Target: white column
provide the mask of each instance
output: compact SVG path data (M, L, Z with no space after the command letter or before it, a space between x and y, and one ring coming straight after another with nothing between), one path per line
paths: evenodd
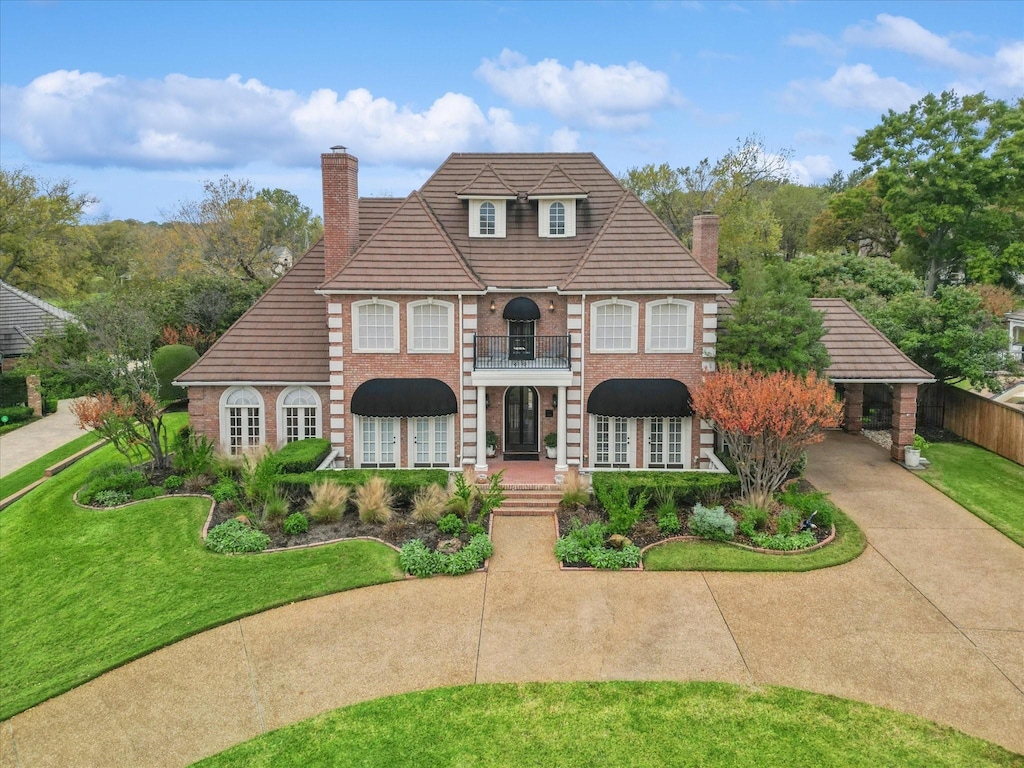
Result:
M486 435L487 431L486 426L486 388L479 385L476 389L476 462L474 469L478 474L486 473L488 469L486 454Z
M555 470L556 474L563 474L568 471L567 456L567 388L564 386L559 386L557 396L558 400L557 407L557 439L556 462Z

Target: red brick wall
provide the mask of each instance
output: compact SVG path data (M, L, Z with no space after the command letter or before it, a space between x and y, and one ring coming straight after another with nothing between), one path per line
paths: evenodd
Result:
M219 410L222 394L231 387L219 386L189 386L189 414L190 424L194 432L206 436L220 445L220 415ZM264 403L263 425L265 445L277 448L284 437L283 433L279 436L277 420L278 404L281 393L294 385L270 386L253 386L260 393ZM317 392L321 400L321 437L329 438L329 416L328 412L329 392L328 387L304 385Z
M325 279L333 277L358 247L359 233L358 189L358 159L341 151L321 154L324 220Z
M916 429L917 394L918 385L914 384L894 384L893 388L892 411L892 437L891 456L893 460L902 462L904 458L903 449L913 442Z
M701 214L693 218L693 243L692 254L710 274L717 276L719 231L719 216L712 214Z

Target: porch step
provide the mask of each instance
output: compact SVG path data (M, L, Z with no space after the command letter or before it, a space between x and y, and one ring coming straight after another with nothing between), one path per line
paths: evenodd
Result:
M523 485L509 486L505 488L506 498L500 507L495 510L493 514L505 516L546 516L554 514L563 492L556 485Z

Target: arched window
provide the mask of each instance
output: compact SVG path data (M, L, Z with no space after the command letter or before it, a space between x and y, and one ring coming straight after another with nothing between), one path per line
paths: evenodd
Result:
M637 326L638 306L636 302L617 299L597 301L591 305L591 352L637 352Z
M398 304L391 301L374 299L366 301L355 302L352 309L353 317L353 352L398 352L399 336Z
M556 235L565 235L565 226L566 222L565 213L565 204L556 201L551 203L549 210L549 234L553 236Z
M232 455L263 444L263 400L259 393L251 387L236 387L226 391L222 397L221 406L221 442Z
M408 306L408 335L407 339L409 352L454 352L454 305L448 302L429 299L423 301L411 302Z
M645 347L647 352L690 352L693 348L693 324L694 306L692 302L670 298L670 299L648 302L646 308L646 338Z
M495 205L491 202L484 202L480 204L479 221L479 231L480 235L496 235L496 212Z
M304 439L320 437L320 400L315 391L306 387L295 387L284 391L279 400L278 439L282 444Z

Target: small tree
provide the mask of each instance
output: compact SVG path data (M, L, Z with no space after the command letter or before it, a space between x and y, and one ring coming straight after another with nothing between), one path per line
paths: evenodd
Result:
M83 429L90 428L109 440L116 450L126 457L132 466L138 466L151 459L155 468L166 468L169 463L167 432L162 420L162 412L156 400L147 392L140 393L136 398L118 397L105 391L95 397L78 400L72 404L71 409Z
M749 369L727 367L707 377L692 394L694 410L700 418L713 421L721 432L736 464L745 503L764 509L768 507L773 493L782 483L807 446L823 439L822 430L839 426L842 407L829 383L812 372L806 378L784 371L767 374Z

